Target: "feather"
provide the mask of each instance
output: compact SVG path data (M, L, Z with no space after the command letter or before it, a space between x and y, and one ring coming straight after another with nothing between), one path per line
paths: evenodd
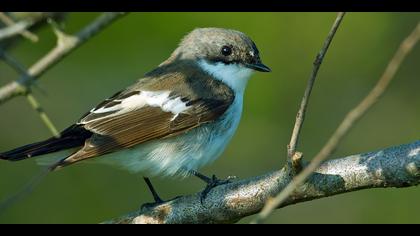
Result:
M189 131L203 124L217 120L228 108L234 100L234 91L220 81L212 78L210 74L204 73L195 63L185 62L179 62L174 65L170 64L156 70L126 89L105 100L80 119L77 124L93 134L85 143L80 150L56 164L53 169L62 167L79 161L130 148L148 141L172 137Z

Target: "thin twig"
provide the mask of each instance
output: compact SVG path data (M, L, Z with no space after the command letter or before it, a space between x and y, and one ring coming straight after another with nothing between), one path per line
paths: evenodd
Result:
M56 128L48 116L43 109L40 104L31 93L27 93L26 96L27 99L31 106L39 115L41 119L45 125L50 131L54 136L58 138L60 135Z
M36 111L45 125L55 137L59 137L60 135L55 126L44 110L36 99L30 92L28 89L26 96L27 100L30 104L32 108ZM0 57L9 65L13 68L22 76L29 77L27 73L27 71L21 63L20 63L14 58L7 53L1 50L0 51Z
M125 14L123 13L104 13L74 36L65 34L57 29L54 30L57 33L58 39L57 45L49 52L37 62L29 68L28 73L29 77L21 77L19 80L11 82L0 88L0 104L1 104L16 96L26 94L28 88L33 82L36 79L53 66L62 60L66 56L72 52L81 45L115 21Z
M375 86L365 98L353 109L347 114L339 126L318 154L313 159L309 165L298 175L274 198L267 202L263 209L253 222L254 223L259 223L266 219L271 213L291 195L296 188L302 184L327 157L331 155L343 138L360 118L375 104L387 88L391 80L393 79L401 64L406 57L420 39L420 24L419 22L410 35L405 38L389 63L383 74Z
M0 48L0 58L16 71L19 75L24 76L28 76L26 68L13 57L6 52L4 51Z
M19 34L33 42L37 42L39 40L38 36L31 32L26 29L28 28L35 23L34 21L26 20L25 20L18 22L14 22L13 19L8 16L3 12L0 12L0 19L7 27L3 29L0 29L0 41L5 38L12 37L17 34Z
M288 159L291 160L294 155L296 151L297 146L300 132L304 121L307 107L311 93L317 74L322 62L324 57L339 26L345 14L344 12L340 12L337 16L333 25L325 41L324 42L323 46L317 55L313 64L313 69L307 84L300 106L299 110L297 114L295 123L290 142L288 146Z

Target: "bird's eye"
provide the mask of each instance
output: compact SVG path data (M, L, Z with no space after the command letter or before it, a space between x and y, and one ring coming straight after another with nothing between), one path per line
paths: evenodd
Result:
M221 54L224 56L228 56L232 54L232 48L229 46L223 46L221 50Z

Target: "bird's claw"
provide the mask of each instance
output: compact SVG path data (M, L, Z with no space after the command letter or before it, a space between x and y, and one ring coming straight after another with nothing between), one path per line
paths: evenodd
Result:
M140 206L140 210L144 210L156 207L162 204L167 203L182 197L183 196L177 196L169 200L166 200L166 201L159 198L160 199L155 199L155 202L151 203L145 203Z
M153 208L165 202L154 202L152 203L145 203L140 206L140 210L143 210L141 211L148 209Z
M201 204L203 204L209 192L214 188L218 186L226 184L231 183L231 180L237 178L234 176L230 176L226 179L219 179L214 175L212 175L212 178L209 178L206 188L201 192L200 198Z

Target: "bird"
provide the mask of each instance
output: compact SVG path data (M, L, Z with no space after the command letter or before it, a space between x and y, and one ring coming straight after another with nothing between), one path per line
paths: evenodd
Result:
M147 173L143 176L177 176L186 177L194 174L208 184L202 193L202 200L213 187L227 182L230 180L219 180L215 175L208 177L198 172L200 168L212 162L220 156L235 133L242 115L244 94L247 83L254 71L271 72L270 68L263 64L256 44L245 34L237 30L220 28L196 28L183 37L178 46L168 58L133 84L104 100L84 115L75 123L62 131L59 137L54 137L0 153L0 160L17 161L70 149L71 154L49 166L48 171L55 171L72 164L91 159L115 165L134 173ZM149 177L144 177L156 203L164 202L154 189Z

